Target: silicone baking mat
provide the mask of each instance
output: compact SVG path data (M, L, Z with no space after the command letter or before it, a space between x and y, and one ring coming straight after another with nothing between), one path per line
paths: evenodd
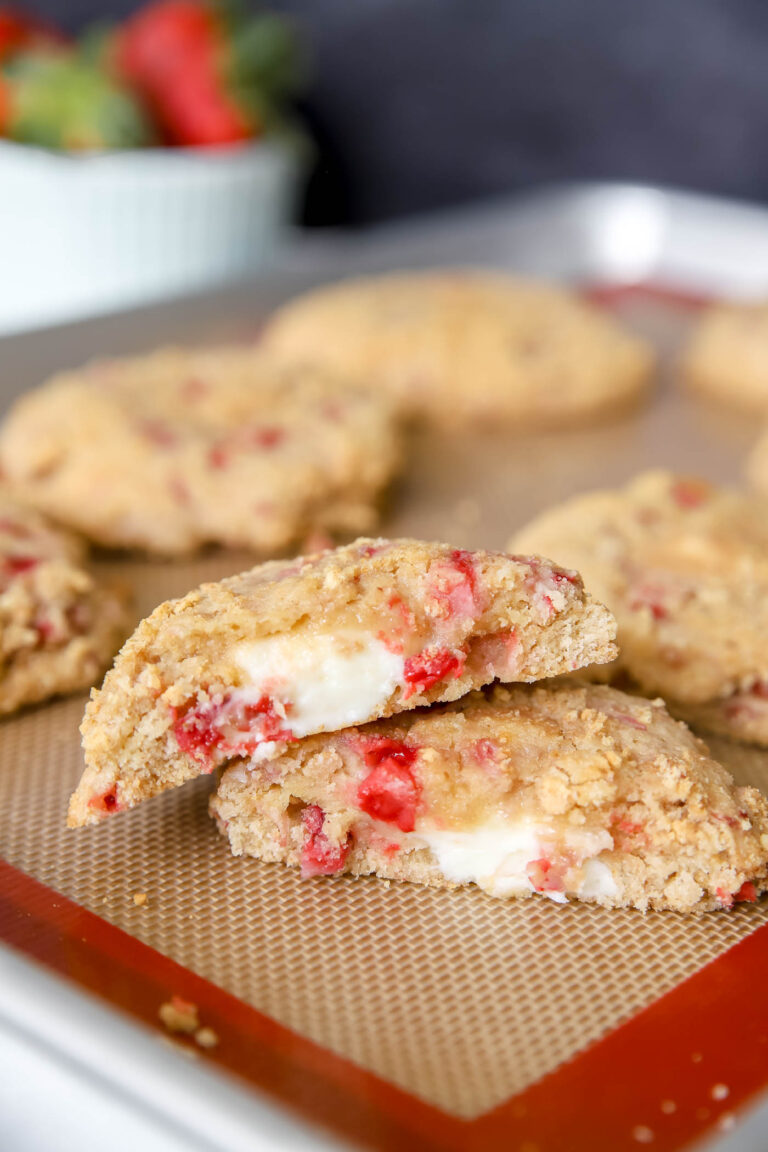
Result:
M220 1042L203 1054L265 1088L368 1147L513 1148L521 1152L634 1147L677 1148L714 1126L729 1127L736 1109L763 1083L755 1054L768 1031L768 1015L740 1011L743 986L768 961L767 902L701 917L557 906L546 900L498 901L474 889L447 893L365 879L332 878L304 881L283 867L232 857L205 812L211 781L203 779L93 828L69 831L64 826L66 802L82 768L77 729L85 698L75 697L24 712L0 726L0 849L7 862L0 908L0 934L155 1025L159 1004L176 993L194 1001ZM651 403L595 429L523 438L500 434L454 437L421 432L412 437L408 472L392 493L381 532L446 539L460 546L502 547L513 530L546 505L579 490L621 481L646 466L667 465L734 482L755 431L751 421L700 404L674 388L673 364L696 304L654 290L599 295L658 345L664 365ZM249 556L219 553L190 564L102 561L100 566L135 585L138 616L169 596L249 565ZM768 788L768 756L718 740L715 748L740 780Z

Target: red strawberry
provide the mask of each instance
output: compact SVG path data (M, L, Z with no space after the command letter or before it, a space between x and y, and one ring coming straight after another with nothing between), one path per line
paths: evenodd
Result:
M59 32L40 21L13 7L0 7L0 62L26 47L61 43L64 39Z

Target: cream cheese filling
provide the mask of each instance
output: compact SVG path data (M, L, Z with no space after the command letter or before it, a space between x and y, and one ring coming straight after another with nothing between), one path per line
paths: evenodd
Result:
M473 882L494 896L511 896L537 891L558 903L566 903L567 893L580 898L611 899L618 895L618 887L607 864L595 857L614 846L610 833L575 833L554 836L550 830L528 819L506 822L494 821L464 831L418 827L418 836L431 850L444 876L457 883ZM532 877L535 866L552 855L554 847L573 856L575 863L567 872L576 881L563 887L537 887Z
M265 694L275 699L285 711L286 725L296 738L322 731L333 731L378 717L403 677L404 664L402 655L391 652L380 639L361 629L344 629L329 633L310 634L299 632L267 637L261 640L241 643L234 649L234 660L247 676L247 682L240 691L250 697Z

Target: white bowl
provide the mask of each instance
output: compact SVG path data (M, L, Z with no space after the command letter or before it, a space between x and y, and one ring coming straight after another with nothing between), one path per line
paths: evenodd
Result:
M267 261L291 215L300 165L298 154L287 142L262 141L233 149L153 149L80 155L61 154L0 140L0 331L107 311L232 281L256 270Z

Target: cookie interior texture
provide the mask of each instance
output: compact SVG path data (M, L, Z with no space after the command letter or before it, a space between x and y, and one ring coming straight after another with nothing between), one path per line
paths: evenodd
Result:
M580 495L545 513L514 536L510 546L540 552L579 570L588 589L614 612L618 623L619 659L604 674L625 679L628 684L647 695L662 695L675 714L727 735L768 744L768 548L768 501L664 471L642 474L623 489Z
M616 657L614 620L606 609L586 595L579 576L535 558L485 552L470 553L439 544L363 539L350 546L285 563L274 561L159 606L140 626L122 649L101 690L93 693L82 726L86 770L70 805L70 824L91 822L233 760L261 762L277 755L286 744L315 732L339 729L438 701L452 700L493 680L535 681Z
M370 529L377 519L376 500L400 463L400 436L390 403L380 395L343 385L320 369L280 367L253 348L224 347L200 349L167 348L140 358L95 362L77 371L62 373L17 401L0 430L0 466L22 499L103 545L143 549L165 555L188 553L209 542L268 551L282 548L318 527L356 533Z
M655 359L651 347L595 307L565 290L496 273L459 270L424 273L405 273L344 282L315 290L286 303L270 320L263 335L263 347L289 363L322 365L359 384L375 387L393 397L403 411L440 425L459 428L467 422L555 425L591 417L627 405L648 389Z
M626 695L604 685L494 686L451 703L296 743L265 768L240 762L225 769L210 809L235 853L300 866L304 874L367 874L449 888L473 882L495 896L528 896L539 893L561 903L570 897L609 906L704 911L755 899L765 886L768 861L768 804L755 788L737 788L729 774L683 724L670 718L662 703Z
M126 598L124 591L101 585L86 567L87 550L75 536L54 527L43 516L20 504L3 488L0 492L0 713L4 714L51 697L91 686L112 658L127 631Z

